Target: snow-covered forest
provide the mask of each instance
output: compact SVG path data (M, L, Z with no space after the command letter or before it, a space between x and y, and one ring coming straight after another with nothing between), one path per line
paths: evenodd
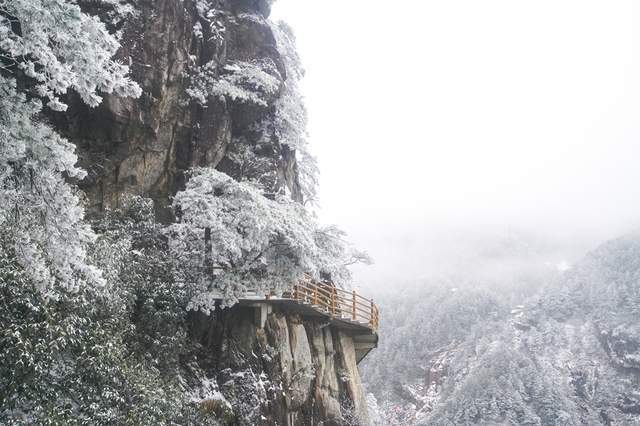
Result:
M605 243L571 265L553 262L563 253L532 235L513 234L484 240L482 245L467 246L446 272L406 286L399 292L382 292L378 295L384 320L380 333L385 339L376 352L361 364L369 397L370 411L374 424L529 424L533 425L634 424L638 421L640 378L638 374L639 262L639 235L635 233Z
M465 2L459 11L447 2L303 2L283 0L0 0L0 425L640 425L640 254L638 173L636 54L627 31L638 18L623 5L609 8L570 0L534 7L501 1Z

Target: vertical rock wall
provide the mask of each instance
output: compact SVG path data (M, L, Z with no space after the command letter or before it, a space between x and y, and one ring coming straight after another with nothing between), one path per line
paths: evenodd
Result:
M185 173L189 168L200 166L215 167L235 177L238 166L227 152L232 144L255 146L257 137L253 124L274 115L274 104L279 94L267 99L267 106L257 106L230 99L211 96L203 107L187 95L193 70L210 62L221 68L235 61L274 64L277 77L282 83L287 77L271 26L268 21L269 2L265 0L243 1L205 0L138 0L134 2L136 13L113 23L123 34L119 56L122 62L130 64L132 78L141 86L144 94L138 99L107 96L99 108L89 108L72 94L68 97L69 110L64 113L51 113L51 118L58 130L77 145L81 164L88 172L88 176L79 184L88 196L90 212L117 206L123 193L129 193L153 198L162 213L172 195L184 185ZM300 199L295 154L276 140L271 140L270 145L259 153L277 177L274 187L287 187L294 198Z
M72 94L66 99L70 109L64 113L50 113L50 118L58 130L78 147L80 165L88 171L88 177L79 184L87 195L90 213L116 207L125 193L154 198L158 218L171 221L170 197L183 187L188 169L200 166L214 167L236 178L242 168L230 152L242 152L243 146L253 150L259 158L260 167L250 173L273 176L273 189L286 188L295 200L301 200L295 151L275 139L256 134L256 122L274 119L276 102L281 94L287 75L268 16L270 1L264 0L131 0L137 13L113 22L113 28L123 32L120 60L130 65L133 78L144 91L139 100L107 96L98 108L90 109ZM216 412L215 421L231 424L367 424L367 412L351 338L331 327L282 312L271 313L264 328L256 325L251 308L237 306L208 316L192 314L192 337L202 344L203 352L196 358L207 373L207 389L216 388L226 403L211 402L205 405ZM209 96L204 106L187 95L196 69L212 62L218 71L239 61L255 64L269 63L280 85L280 92L268 94L264 105L251 104L227 97ZM92 12L104 15L99 2L80 2L86 8L93 8Z
M368 425L366 403L356 362L353 340L350 336L317 320L306 319L285 311L275 311L269 315L263 329L256 322L254 308L237 306L229 309L219 310L209 318L203 314L193 314L193 339L199 342L210 356L208 369L210 376L215 377L225 398L233 408L233 419L261 424L300 425L322 424L327 425ZM240 389L259 389L259 392L242 393Z

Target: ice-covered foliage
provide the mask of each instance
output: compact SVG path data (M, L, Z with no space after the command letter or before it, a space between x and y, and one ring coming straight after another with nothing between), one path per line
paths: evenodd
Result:
M206 38L206 42L211 44L219 48L224 44L227 30L226 21L229 15L224 11L218 8L214 8L208 0L198 0L194 3L199 20L194 25L193 32L194 36L201 41L205 40L204 34L208 29L209 34Z
M304 74L300 59L296 48L295 37L291 28L285 23L281 21L270 25L275 37L278 49L284 63L286 72L286 78L283 84L282 93L275 103L275 114L272 122L262 121L263 132L274 135L280 143L286 145L296 151L298 168L298 177L304 201L315 202L317 195L316 190L319 172L316 159L311 153L308 145L307 122L307 113L303 97L300 90L299 83Z
M385 419L385 417L380 408L377 401L376 397L371 393L366 394L367 408L370 421L372 426L385 426L389 424Z
M64 179L84 177L84 172L75 166L77 160L74 146L59 136L48 126L37 119L42 104L36 100L27 100L25 95L17 92L15 80L0 77L0 206L0 226L9 238L17 259L42 292L51 295L60 287L67 290L77 290L83 283L102 284L99 271L86 263L86 246L93 241L94 236L89 226L83 223L83 211L78 193Z
M76 0L76 3L82 7L86 7L106 9L108 15L111 19L110 23L114 24L120 21L136 14L137 10L132 3L136 0Z
M277 196L273 199L265 197L261 189L250 183L237 182L225 174L212 169L202 168L194 171L185 189L175 196L174 205L180 220L169 228L170 247L180 269L187 271L189 285L194 287L194 295L189 308L210 311L216 298L222 295L228 305L234 303L239 295L249 291L265 294L272 290L279 294L304 277L305 272L319 278L320 273L328 273L339 285L348 282L350 275L347 267L353 260L362 258L362 254L352 250L335 227L321 228L302 206L286 197Z
M125 197L120 209L108 212L92 223L100 235L88 253L103 270L110 285L102 287L84 287L75 293L64 292L54 301L46 301L22 267L15 261L16 257L11 248L0 252L0 354L0 375L0 424L19 424L210 424L190 396L200 387L200 380L188 380L204 376L193 356L196 347L189 342L186 333L186 289L172 279L171 266L167 261L168 249L161 225L155 222L152 201L138 197Z
M269 59L251 62L238 61L224 65L221 69L215 61L211 61L195 70L192 79L191 86L187 89L187 93L202 105L206 105L210 97L267 107L269 100L280 90L280 78L274 64Z
M73 147L41 119L42 99L54 110L65 110L66 106L59 97L74 89L89 106L96 106L101 100L98 91L123 96L139 96L140 88L127 77L128 68L111 59L119 47L118 39L108 32L100 20L83 12L75 2L55 0L0 1L0 116L0 203L4 206L0 214L0 221L5 233L4 244L10 244L19 263L44 295L55 296L58 289L77 291L84 283L103 284L99 271L87 263L86 247L94 238L92 230L83 221L83 210L73 182L83 178L85 173L75 165L77 160ZM111 6L124 6L113 0Z
M276 40L277 47L285 66L286 76L283 92L276 103L274 124L276 136L280 142L289 146L294 149L306 147L307 135L306 131L307 119L307 114L303 98L300 92L299 83L305 73L296 49L295 37L291 28L285 22L271 23L271 28Z
M245 182L253 182L259 186L268 190L274 193L279 192L284 192L284 188L280 187L278 180L278 165L275 159L270 155L265 155L264 153L271 153L271 144L259 142L254 145L249 142L246 138L235 138L228 148L226 155L228 159L232 161L235 167L233 175L238 181Z
M317 161L310 151L308 143L307 124L307 113L299 85L304 73L295 45L295 38L290 27L283 22L275 23L268 21L284 70L275 64L273 59L266 57L247 62L238 60L222 63L212 60L192 70L190 86L187 90L188 95L203 107L213 99L221 100L246 106L259 106L262 112L250 126L252 142L248 145L263 146L272 145L278 147L280 158L294 152L296 161L296 171L295 182L300 191L296 193L296 199L305 202L314 203L317 197L318 169ZM227 19L235 20L211 8L209 2L197 2L196 6L200 20L195 24L194 31L196 38L203 38L205 31L215 40L222 38L226 30L225 23ZM263 19L249 14L241 14L237 18L256 20L262 25ZM231 155L234 148L230 147ZM277 182L282 188L282 182Z
M120 46L116 36L110 34L99 19L82 12L79 6L72 1L50 0L0 0L0 58L4 69L22 72L34 82L34 91L37 96L48 99L47 105L54 110L64 110L68 107L59 98L71 88L76 91L87 105L97 106L102 99L98 92L111 93L121 96L139 96L141 91L137 84L128 79L128 67L117 62L113 57Z
M578 289L576 301L591 307L600 314L605 314L611 305L619 306L629 313L640 317L640 265L640 233L634 233L610 242L603 245L589 255L581 265L569 274L569 279L572 287Z
M441 288L429 286L428 291L418 289L382 299L381 314L384 319L381 332L389 339L364 362L364 374L370 390L376 394L379 412L387 424L447 425L452 424L524 424L561 425L598 424L636 424L640 410L640 335L637 318L640 237L635 234L605 244L591 253L571 270L546 276L542 293L518 302L522 275L513 273L511 287L498 292L492 286L477 282L471 287L460 282Z
M158 370L142 352L133 352L126 342L133 329L130 323L131 305L111 302L122 302L119 296L112 300L106 291L89 287L81 289L76 293L62 293L55 302L46 301L10 251L0 252L0 373L3 378L0 382L0 423L4 425L46 424L165 424L172 418L178 418L183 405L179 389L160 379Z
M257 424L266 423L264 417L260 414L264 411L265 406L269 404L268 394L273 392L273 385L268 379L265 373L259 369L254 370L255 367L247 366L238 372L231 369L226 369L221 372L221 376L224 381L221 387L228 395L233 395L230 399L235 411L240 413L240 417L249 424Z
M141 197L128 196L122 198L120 208L114 211L107 211L104 217L92 224L100 236L90 251L91 258L104 270L110 284L104 290L110 294L110 310L123 312L123 316L134 315L137 319L135 328L129 336L128 344L135 352L144 353L157 366L161 366L164 371L173 371L181 354L180 346L185 338L185 307L188 301L187 289L174 281L170 262L166 261L169 252L164 232L165 226L158 224L155 219L152 201ZM131 304L135 299L135 309Z
M253 140L231 160L243 166L240 183L212 170L198 170L175 200L180 223L169 225L156 222L152 200L117 193L118 209L93 211L90 219L85 218L78 183L86 174L77 164L74 146L55 132L55 124L67 123L73 136L76 116L58 113L81 100L92 108L100 103L102 94L137 97L141 89L127 77L128 68L114 60L120 34L108 31L126 28L130 50L153 37L132 29L135 0L0 0L0 377L0 424L264 424L271 402L291 391L269 377L273 373L273 351L259 352L266 341L255 332L240 336L241 340L260 338L239 349L240 339L205 341L213 334L230 332L225 317L210 318L184 308L210 308L209 290L221 291L230 303L241 289L280 289L290 286L305 273L330 273L338 283L348 280L347 265L366 258L343 241L343 234L333 227L321 228L305 210L278 191L268 191L269 180L282 179L282 169L276 167L293 144L272 139L268 146ZM252 120L273 114L274 105L283 90L277 54L271 48L274 58L247 59L207 68L193 80L200 101L224 98L233 114L256 113ZM197 8L196 40L217 48L228 42L224 19L237 19L265 25L262 16L210 9L212 2L201 0L183 6ZM140 10L141 21L155 23L160 14L151 1ZM296 181L293 165L289 162L286 179ZM94 155L82 150L83 161L96 160ZM216 353L210 349L218 343L225 348ZM207 338L193 337L204 328ZM241 135L250 140L254 128ZM257 361L250 365L240 364L250 358ZM80 99L69 98L75 90Z

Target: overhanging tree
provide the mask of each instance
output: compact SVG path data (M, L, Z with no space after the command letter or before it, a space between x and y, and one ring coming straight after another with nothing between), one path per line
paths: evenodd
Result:
M86 263L86 247L94 238L93 232L83 221L84 212L75 186L69 179L82 179L85 173L75 165L77 161L73 146L55 132L41 117L42 101L51 109L61 111L68 107L61 99L70 89L78 93L85 103L93 107L101 102L100 92L124 96L140 96L140 88L128 78L128 67L112 59L120 45L117 36L109 33L100 20L83 12L75 2L55 0L0 0L0 204L0 224L4 229L3 245L9 244L20 264L42 292L55 297L57 289L76 290L85 283L103 284L99 270Z
M272 291L280 293L309 274L317 278L323 273L329 274L338 285L346 285L351 278L348 266L356 262L369 260L366 254L358 251L345 241L343 233L335 227L321 227L304 207L285 196L265 196L262 188L250 182L237 182L225 174L210 168L201 168L193 171L185 189L176 195L173 203L180 220L168 228L170 249L181 277L191 288L192 297L189 307L209 312L221 296L227 305L233 304L245 291L255 291L262 294Z

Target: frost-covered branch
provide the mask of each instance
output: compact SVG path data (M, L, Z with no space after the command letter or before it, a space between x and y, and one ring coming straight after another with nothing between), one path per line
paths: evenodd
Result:
M295 37L291 28L284 21L276 24L271 23L271 28L276 39L276 43L284 64L286 72L286 78L283 84L282 93L275 103L275 115L272 122L265 121L261 124L264 133L273 134L280 143L287 146L296 152L300 188L305 202L315 202L317 195L316 191L319 171L315 157L311 153L308 145L307 122L307 113L299 86L299 82L305 74L296 48Z
M220 69L215 61L211 61L201 67L197 68L192 78L192 85L186 90L190 96L202 105L206 105L210 98L226 99L243 103L253 104L266 107L269 99L273 97L280 90L280 78L274 64L266 60L250 62L237 61L226 65Z
M116 35L110 34L98 18L83 12L76 1L50 0L0 0L0 65L4 66L0 79L0 203L1 250L12 252L29 277L46 296L57 297L59 290L76 291L85 284L100 285L104 283L99 270L88 262L86 248L96 237L85 222L79 192L69 179L82 179L86 173L76 166L75 148L41 119L42 98L52 110L65 110L66 106L59 97L74 89L89 106L97 106L102 99L98 93L110 93L120 96L140 96L140 88L127 76L129 68L112 59L120 46ZM120 13L129 10L117 0L101 0Z
M83 212L78 195L65 181L64 176L78 179L84 177L85 172L75 166L77 159L74 146L59 136L48 126L36 120L41 107L40 102L35 100L28 101L25 95L17 92L15 80L0 77L0 87L2 91L0 98L0 206L0 226L13 243L13 248L20 263L44 293L50 293L58 282L63 288L74 290L87 281L97 284L103 283L99 271L86 263L86 247L94 238L92 231L83 221Z
M169 228L170 247L177 266L186 275L194 295L189 308L210 311L217 297L222 296L227 304L232 304L246 291L266 292L272 290L279 293L289 288L308 273L317 278L327 273L339 286L348 283L350 275L346 267L353 259L353 252L343 238L343 233L334 227L319 227L312 216L299 204L286 197L277 196L273 199L265 197L261 189L253 184L237 182L225 174L212 169L202 168L194 171L184 191L178 193L173 201L181 220Z
M129 68L113 59L120 46L116 36L109 33L102 22L97 18L82 12L79 6L72 1L48 0L0 0L0 53L16 62L18 70L34 82L34 94L48 100L47 106L54 110L63 111L68 107L59 98L70 89L74 89L89 106L97 106L102 99L98 92L111 93L121 96L139 97L141 91L137 84L128 77Z

